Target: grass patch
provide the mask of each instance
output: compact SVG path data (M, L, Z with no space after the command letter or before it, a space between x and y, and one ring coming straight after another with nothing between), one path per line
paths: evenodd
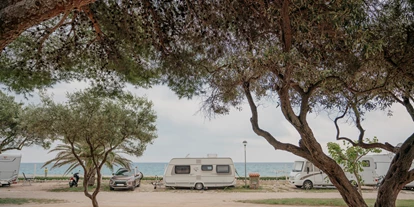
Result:
M20 205L30 203L48 204L51 203L59 203L64 202L64 200L54 199L44 199L26 198L0 198L0 205L11 205L9 204Z
M294 198L288 198L284 199L274 199L252 200L242 200L237 202L248 203L260 204L277 205L294 205L301 206L299 205L310 206L338 206L345 207L347 206L343 199L314 199ZM397 200L396 205L398 207L410 207L414 206L414 200ZM375 200L373 199L366 199L365 201L367 202L368 206L374 206Z
M67 187L61 187L48 190L50 192L83 192L84 190L84 188L81 183L78 187L74 187L70 188L68 184ZM100 188L100 192L106 191L110 191L109 186L110 185L106 183L102 183ZM96 183L95 186L88 186L88 192L93 192L96 188Z

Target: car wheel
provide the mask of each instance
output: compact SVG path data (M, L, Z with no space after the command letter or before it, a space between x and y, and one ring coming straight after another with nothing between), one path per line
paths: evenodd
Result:
M313 188L313 183L311 181L307 180L306 180L303 185L303 187L305 190L309 190Z
M195 188L196 190L200 190L204 189L204 187L202 183L196 183Z
M110 187L110 189L109 187L110 191L114 191L114 188Z
M139 180L137 185L136 186L136 187L140 187L140 180Z

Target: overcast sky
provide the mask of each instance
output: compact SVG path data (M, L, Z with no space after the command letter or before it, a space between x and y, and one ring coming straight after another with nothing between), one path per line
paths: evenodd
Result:
M128 86L128 90L139 96L145 96L153 102L157 117L158 137L153 144L148 146L142 157L127 157L136 162L166 162L175 157L204 157L208 154L216 154L222 157L230 157L236 162L244 162L244 150L243 141L247 140L247 162L292 162L299 158L294 155L284 151L276 150L263 138L256 135L252 130L249 120L251 115L247 104L243 105L243 111L232 110L229 115L218 117L209 121L200 111L201 99L196 98L192 100L180 99L168 88L164 86L158 86L147 90L138 90ZM413 123L405 109L399 105L395 105L391 108L395 116L387 117L387 112L379 111L367 114L363 126L366 131L365 136L371 138L376 135L381 142L388 142L394 145L402 142L412 133ZM259 124L263 129L268 131L281 142L297 144L299 139L298 133L284 118L278 107L274 104L267 102L261 102L259 109ZM309 114L308 120L318 140L327 152L326 147L327 142L335 141L336 132L333 122L336 114L319 113L321 114ZM6 154L22 154L22 162L44 162L56 156L40 147L34 146L25 148L20 151L10 151ZM64 83L56 85L53 89L49 89L48 93L53 93L55 100L64 101L66 92L85 88L86 84L78 83ZM343 122L341 131L343 136L347 136L355 140L359 134L354 126ZM38 102L38 97L29 98L29 102ZM23 100L18 96L15 100Z

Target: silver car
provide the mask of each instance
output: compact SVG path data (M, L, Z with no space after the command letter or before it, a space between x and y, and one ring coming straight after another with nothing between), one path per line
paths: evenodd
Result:
M132 171L125 168L120 168L117 172L112 175L114 176L110 178L109 184L110 190L121 189L128 189L132 191L136 189L135 188L140 186L141 179L143 178L143 174L141 172L132 170Z

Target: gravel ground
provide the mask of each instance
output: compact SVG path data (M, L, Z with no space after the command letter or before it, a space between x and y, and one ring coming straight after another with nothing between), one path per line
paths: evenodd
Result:
M236 189L227 190L219 189L210 189L201 191L186 189L167 189L163 187L154 189L149 181L143 181L140 187L133 191L122 191L100 192L98 195L98 202L101 207L134 207L138 206L153 207L195 207L193 206L202 207L220 206L233 207L244 207L259 206L256 204L249 204L237 202L239 200L282 198L341 198L340 194L334 190L321 189L309 191L298 189L284 181L261 181L261 188L257 190L250 190L246 193ZM87 207L92 206L90 200L84 196L83 192L49 192L48 189L68 187L67 181L50 181L42 183L33 183L30 185L23 185L20 183L10 186L0 187L0 198L35 198L56 199L65 200L61 203L39 204L31 203L17 206L30 207ZM368 187L366 187L363 194L365 198L376 198L376 190ZM414 199L414 191L402 191L399 195L399 199ZM244 181L239 181L238 186L244 185ZM271 205L259 205L263 207Z

